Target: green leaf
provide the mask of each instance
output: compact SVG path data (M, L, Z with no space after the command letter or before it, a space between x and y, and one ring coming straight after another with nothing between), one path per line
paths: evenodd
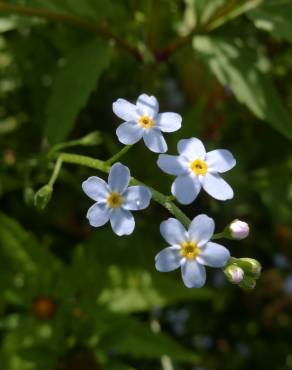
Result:
M271 33L274 37L292 42L292 4L291 0L274 0L263 2L262 6L248 13L249 17L254 23L257 28L264 30Z
M25 246L31 244L30 236L17 222L17 221L4 214L0 212L0 250L2 259L6 259L11 261L10 269L14 266L16 270L17 269L30 273L36 271L36 266L35 262L26 249Z
M264 0L240 0L236 2L231 2L228 0L215 0L211 1L199 0L194 0L189 2L191 3L194 11L196 22L201 27L206 30L206 24L208 30L212 30L235 18L252 9L258 6Z
M108 274L106 279L107 283L99 298L99 303L106 304L111 311L122 313L129 313L149 310L159 306L160 307L183 300L202 301L209 300L212 295L212 291L206 288L198 290L190 289L185 289L180 280L172 279L166 276L148 271L144 269L134 268L128 268L115 265L110 265L108 269Z
M242 43L238 43L234 40L228 40L220 38L213 38L205 36L199 36L194 38L193 45L196 52L208 66L222 84L230 87L238 100L243 103L260 119L268 122L272 127L291 140L292 140L292 121L282 104L279 96L269 76L260 70L259 66L259 61L257 53Z
M159 359L164 355L170 356L172 360L190 363L194 365L198 363L199 357L193 350L183 347L169 336L161 332L154 332L149 325L142 323L135 318L112 314L112 313L99 311L96 317L96 332L104 334L99 345L103 348L113 348L121 354L129 355L135 358Z
M45 128L45 134L51 144L63 141L71 130L75 122L77 116L80 111L86 104L91 93L97 86L98 81L101 75L109 63L110 57L110 50L108 46L94 40L73 50L73 51L67 58L65 66L56 72L53 84L51 96L48 102L46 113L47 116Z
M54 283L56 275L59 274L62 264L46 247L29 232L24 229L16 220L1 212L0 213L0 270L1 274L0 281L0 294L5 296L5 300L16 302L24 299L29 301L35 293L40 291L45 292L49 291Z

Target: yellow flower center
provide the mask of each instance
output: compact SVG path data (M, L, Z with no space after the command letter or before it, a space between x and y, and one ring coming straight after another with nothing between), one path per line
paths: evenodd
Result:
M121 195L117 192L113 192L111 193L110 193L107 199L108 206L111 208L119 208L121 205L123 201L123 199Z
M140 117L138 121L141 127L142 126L144 128L151 128L154 124L154 123L153 119L146 115L144 115Z
M190 164L190 168L194 174L195 173L197 175L204 175L206 174L208 170L208 166L206 162L202 160L198 159L196 159Z
M198 248L197 244L192 241L188 241L181 244L181 249L180 254L184 257L188 259L193 259L197 257L199 255L200 251L199 246Z

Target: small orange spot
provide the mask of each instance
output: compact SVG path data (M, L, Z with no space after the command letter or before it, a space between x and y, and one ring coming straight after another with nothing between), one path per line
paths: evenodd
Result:
M56 304L54 300L50 297L46 296L38 296L33 300L32 307L32 311L35 316L39 319L43 320L47 320L52 319L56 311Z

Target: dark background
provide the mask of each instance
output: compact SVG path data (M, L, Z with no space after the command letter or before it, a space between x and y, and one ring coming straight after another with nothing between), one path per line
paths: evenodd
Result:
M153 0L26 0L22 1L0 1L0 338L0 368L4 370L143 370L202 369L211 370L292 369L291 332L292 278L290 261L292 237L292 157L291 150L292 128L292 2L288 0L245 1ZM106 160L122 148L114 133L121 121L112 113L112 102L121 97L134 102L140 93L154 94L160 102L160 111L179 112L183 117L183 128L178 132L165 135L171 154L175 154L178 139L196 136L203 140L207 149L224 148L231 150L237 160L237 166L223 177L233 186L236 196L229 202L219 202L201 193L195 203L183 209L190 218L203 212L214 218L218 233L233 219L239 218L250 223L251 233L246 241L225 241L233 256L257 258L264 269L255 289L248 293L228 283L220 271L208 269L207 285L200 290L184 288L179 271L161 275L154 268L154 255L166 245L159 233L159 223L170 216L165 209L153 202L147 210L135 213L136 229L130 237L117 237L108 225L99 229L90 228L85 216L91 202L81 190L81 181L92 175L107 177L94 170L66 163L56 183L51 200L42 213L34 205L35 192L48 182L55 162L47 154L55 144L77 139L93 131L98 131L94 145L69 147L68 151ZM134 176L163 193L169 194L172 177L162 173L156 165L157 156L139 142L121 161L129 167Z

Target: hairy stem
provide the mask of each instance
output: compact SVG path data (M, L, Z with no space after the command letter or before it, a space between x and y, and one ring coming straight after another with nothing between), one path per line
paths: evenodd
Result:
M92 22L86 20L72 15L53 11L47 9L31 7L26 5L19 5L11 4L0 0L0 13L16 14L21 15L44 18L48 20L70 25L83 30L94 33L100 37L109 40L114 40L116 44L120 47L125 50L137 60L140 61L142 60L142 56L138 49L129 44L122 38L112 32L107 26L103 24L99 24Z

